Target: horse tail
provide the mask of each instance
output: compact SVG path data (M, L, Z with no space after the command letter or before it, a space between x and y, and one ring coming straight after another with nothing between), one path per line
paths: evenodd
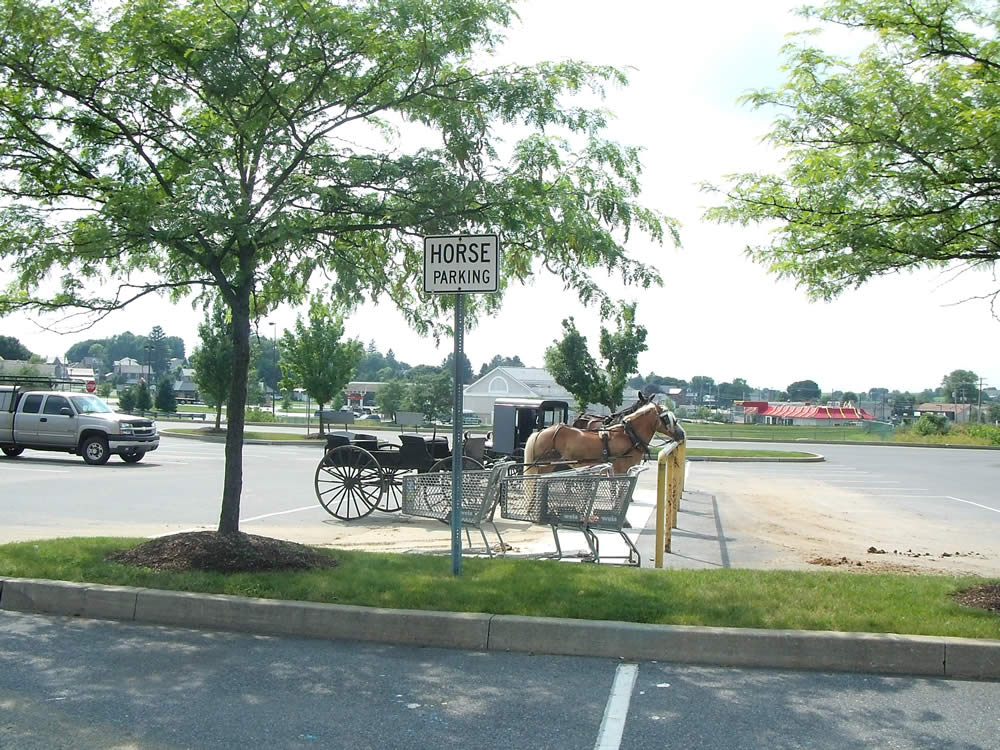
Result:
M533 432L528 438L525 444L524 451L524 463L525 465L524 474L533 474L537 473L537 468L534 464L534 444L540 432Z

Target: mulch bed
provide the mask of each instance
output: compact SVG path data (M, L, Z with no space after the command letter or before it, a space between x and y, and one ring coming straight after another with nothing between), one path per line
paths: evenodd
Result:
M339 563L331 555L305 545L272 538L242 533L222 534L212 531L182 533L153 539L136 547L108 555L107 561L160 570L204 570L228 573L282 570L305 570L335 567Z
M953 594L953 599L960 604L970 607L984 609L993 613L1000 614L1000 584L985 584Z

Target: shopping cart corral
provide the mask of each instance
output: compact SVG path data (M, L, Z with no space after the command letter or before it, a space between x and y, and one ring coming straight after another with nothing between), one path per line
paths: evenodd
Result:
M501 481L517 468L514 462L497 462L488 470L468 470L462 472L461 511L461 526L465 530L470 551L474 551L469 528L478 529L484 543L486 555L493 556L494 548L503 555L508 547L494 521L494 516L501 492ZM453 477L452 473L438 472L403 476L402 495L402 514L438 520L450 524L453 499L452 483ZM498 540L496 547L490 545L483 526L486 521L490 523Z
M629 554L620 556L604 556L606 560L621 559L634 566L640 565L639 551L623 529L640 473L645 467L634 467L625 475L612 476L610 463L542 475L522 474L523 466L512 462L501 462L486 470L462 472L462 524L471 552L480 552L473 548L470 529L475 528L481 534L486 554L492 556L496 550L503 554L509 549L494 519L499 508L501 519L550 526L557 551L544 557L560 559L564 556L559 532L569 530L582 533L589 550L588 561L601 562L599 533L616 533L624 540ZM452 509L452 474L435 473L403 476L402 513L449 523ZM492 526L499 544L491 545L484 528L486 522Z
M628 555L605 558L626 560L628 565L639 566L641 559L638 549L623 529L626 521L626 515L638 481L638 474L647 467L641 466L631 467L625 475L611 475L611 464L603 464L583 469L548 474L507 476L503 480L501 498L502 516L507 519L551 526L556 548L555 558L563 557L559 534L560 529L581 532L590 550L590 559L596 563L601 561L599 533L614 533L619 535L627 545Z

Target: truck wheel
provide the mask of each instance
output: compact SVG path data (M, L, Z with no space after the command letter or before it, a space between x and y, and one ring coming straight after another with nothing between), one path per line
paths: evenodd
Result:
M145 453L136 449L129 449L121 454L122 460L127 463L132 464L138 463L144 457Z
M20 455L25 449L21 447L4 447L1 449L6 456L11 457L15 457Z
M107 442L103 436L93 435L84 440L81 447L81 453L85 462L91 465L103 465L109 460L110 454Z

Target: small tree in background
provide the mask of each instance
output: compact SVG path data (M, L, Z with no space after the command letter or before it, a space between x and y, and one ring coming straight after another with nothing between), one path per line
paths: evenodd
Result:
M160 379L156 391L155 401L157 410L172 413L177 412L177 404L174 386L173 378L169 375Z
M395 378L384 384L376 394L376 403L380 413L385 417L389 417L395 420L395 413L400 410L406 394L406 385L401 379Z
M601 402L614 411L621 405L623 393L628 377L638 371L638 356L649 348L645 342L647 331L644 326L637 325L635 321L636 302L624 306L615 316L617 330L613 332L601 327L599 350L607 371L606 392Z
M588 350L586 338L576 328L574 319L571 317L562 321L563 338L546 349L544 357L545 367L557 383L564 388L574 397L578 411L583 413L589 404L600 400L606 388L606 384L598 368L595 360Z
M194 379L200 396L205 403L215 408L216 412L215 429L221 429L221 419L222 409L229 397L232 380L232 337L230 317L224 305L216 303L210 311L206 311L204 320L198 327L201 344L191 355L191 364L195 371Z
M342 391L353 375L364 351L362 343L356 339L340 340L344 333L343 319L317 294L311 300L308 323L304 322L301 316L297 316L294 333L286 329L281 339L281 364L284 384L301 385L316 401L320 410ZM319 431L323 432L323 423L321 419Z
M136 397L135 388L129 387L120 391L118 400L119 406L119 410L126 413L130 413L134 411L136 407Z
M151 394L148 385L145 381L140 381L135 390L135 408L144 413L152 409L153 404Z

